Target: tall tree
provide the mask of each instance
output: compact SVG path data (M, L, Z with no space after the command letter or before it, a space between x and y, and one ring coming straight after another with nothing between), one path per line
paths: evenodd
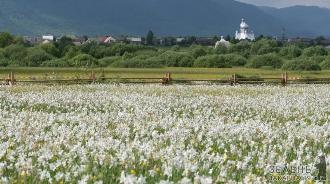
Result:
M149 45L153 45L154 37L154 33L150 30L149 29L146 39L146 44Z
M1 34L0 32L0 47L2 48L10 45L14 43L14 38L11 34L6 32L2 32Z

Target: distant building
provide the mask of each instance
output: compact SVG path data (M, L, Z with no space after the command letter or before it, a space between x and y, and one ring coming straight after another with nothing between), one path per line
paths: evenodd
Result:
M135 44L139 45L143 43L142 38L140 37L128 37L127 36L126 41L131 44Z
M214 46L215 42L215 40L211 37L197 37L195 41L193 42L198 45L209 46Z
M30 36L23 36L23 39L25 43L33 45L37 44L42 42L42 37Z
M43 41L47 41L46 40L50 41L54 41L55 40L55 36L51 35L43 35L42 38Z
M223 36L222 35L220 41L217 41L215 45L215 49L216 48L220 46L230 47L228 46L230 46L230 42L225 40Z
M251 40L251 41L255 40L255 36L253 32L249 32L249 27L248 25L244 20L243 18L240 25L240 32L236 31L235 38L235 39L240 40Z

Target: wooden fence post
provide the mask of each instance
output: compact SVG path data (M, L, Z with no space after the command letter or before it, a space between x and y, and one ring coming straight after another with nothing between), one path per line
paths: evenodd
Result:
M230 84L232 85L236 85L237 79L236 78L236 74L233 74L230 79Z
M233 77L234 81L234 85L236 85L237 82L236 73L234 73L234 79Z
M165 77L162 78L162 83L163 85L170 84L171 80L172 82L171 73L167 73L166 72Z
M286 71L283 75L282 73L282 82L281 82L283 86L286 86L288 83L288 75Z
M91 79L94 84L96 80L96 77L94 71L92 71L90 78Z
M14 85L15 85L16 80L14 76L14 73L12 72L10 72L9 76L8 74L7 84L11 86Z
M103 82L105 79L105 73L103 68L102 67L102 72L100 77Z

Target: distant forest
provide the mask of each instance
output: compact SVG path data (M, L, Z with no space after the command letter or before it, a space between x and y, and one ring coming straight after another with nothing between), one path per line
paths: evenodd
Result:
M193 45L181 46L177 45L168 47L164 47L149 45L137 45L121 43L101 44L94 42L89 42L78 46L74 45L73 40L68 37L63 37L55 42L51 43L32 45L26 44L21 37L16 37L8 33L0 33L0 67L14 66L21 67L110 67L133 68L183 67L196 67L219 68L242 67L270 69L297 70L326 70L330 69L330 58L329 49L318 45L307 45L298 42L292 43L285 43L268 38L259 38L255 41L251 42L247 41L234 41L228 46L221 45L216 48L208 46Z

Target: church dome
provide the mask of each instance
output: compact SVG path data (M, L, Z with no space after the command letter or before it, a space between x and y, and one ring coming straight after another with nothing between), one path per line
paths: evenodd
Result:
M244 20L243 18L241 23L240 26L241 29L246 29L250 27L248 25Z

